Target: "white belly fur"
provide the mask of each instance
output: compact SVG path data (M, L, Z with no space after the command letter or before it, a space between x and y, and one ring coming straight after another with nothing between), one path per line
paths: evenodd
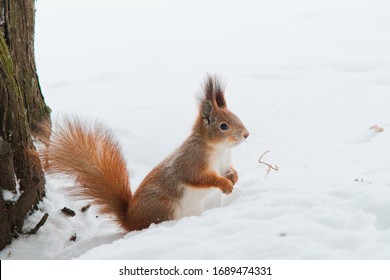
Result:
M175 210L175 219L178 219L189 216L200 215L204 209L204 206L203 206L205 198L213 191L213 188L199 188L183 185L184 190L183 195ZM210 167L220 176L225 177L226 173L229 169L231 165L231 153L230 148L224 145L220 145L215 148L214 153L210 157Z
M212 188L199 188L187 186L184 186L184 190L183 195L175 210L175 219L178 219L189 216L196 216L201 214L203 210L203 201L209 194L212 190Z
M231 149L228 145L220 144L219 145L215 147L214 153L211 155L210 160L210 164L212 169L219 175L225 178L226 174L226 173L229 169L231 165Z

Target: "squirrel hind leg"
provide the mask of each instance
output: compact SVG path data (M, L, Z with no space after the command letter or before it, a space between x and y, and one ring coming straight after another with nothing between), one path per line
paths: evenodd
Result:
M150 188L139 188L133 198L129 207L127 215L128 219L128 223L127 226L129 230L139 230L147 228L152 224L158 224L165 221L174 220L175 218L175 206L177 203L175 199L170 195L152 191L152 194Z

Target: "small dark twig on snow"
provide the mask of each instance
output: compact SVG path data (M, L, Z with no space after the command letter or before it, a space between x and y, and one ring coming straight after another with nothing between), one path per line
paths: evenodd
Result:
M31 234L36 234L37 232L45 223L46 222L49 215L50 214L46 213L44 215L35 227L26 234L33 235Z
M66 207L65 206L62 210L61 208L61 212L67 216L72 217L76 215L75 211L73 211L73 210Z
M89 204L81 208L81 212L85 212L90 208L91 204Z
M72 242L76 241L77 238L77 234L76 233L74 234L70 237L69 241L74 241Z

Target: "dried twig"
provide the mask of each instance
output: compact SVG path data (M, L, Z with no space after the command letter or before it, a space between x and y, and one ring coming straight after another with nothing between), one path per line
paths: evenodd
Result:
M74 241L72 242L76 241L77 238L77 234L75 233L70 237L69 241Z
M89 204L81 208L81 212L85 212L90 208L91 204Z
M369 128L369 129L375 131L373 132L379 133L384 131L384 128L377 125L374 125Z
M269 150L263 153L259 159L259 163L262 164L266 165L267 166L266 173L267 171L265 178L266 179L271 170L273 170L278 171L278 167L275 163L274 165L267 163L263 161L262 160L265 155L266 154L270 152Z
M62 210L61 208L61 212L67 216L72 217L76 215L75 211L73 211L73 210L66 207L65 206Z
M26 234L33 235L31 234L36 234L36 233L45 223L46 222L49 215L50 214L46 213L44 215L35 227Z

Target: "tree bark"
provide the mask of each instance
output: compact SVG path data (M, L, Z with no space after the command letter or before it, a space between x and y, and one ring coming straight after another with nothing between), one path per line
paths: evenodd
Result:
M0 250L10 243L13 237L21 233L24 220L30 209L37 209L37 205L44 195L44 186L45 182L44 175L39 158L33 143L31 135L39 132L39 125L44 122L50 123L50 109L45 103L41 91L36 70L34 49L35 0L0 0L0 143L0 190L2 194L0 198Z

